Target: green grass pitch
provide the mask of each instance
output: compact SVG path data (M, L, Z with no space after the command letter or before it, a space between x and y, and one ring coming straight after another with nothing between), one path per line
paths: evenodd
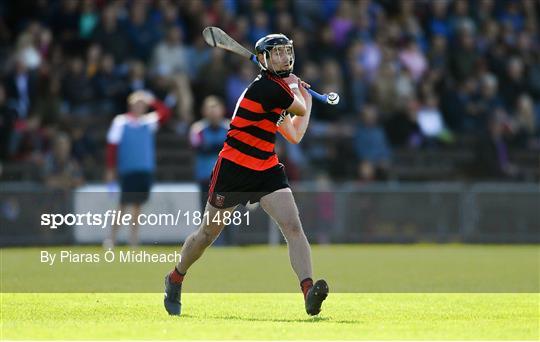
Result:
M288 262L286 247L213 248L189 271L183 296L183 316L170 318L163 309L161 287L164 272L172 266L167 264L121 265L60 265L53 267L41 265L37 258L40 248L1 248L2 279L0 339L111 339L181 339L334 340L338 339L373 340L379 339L482 340L540 340L540 297L538 280L539 246L407 245L347 245L343 246L314 246L313 255L316 275L323 275L330 282L331 292L319 317L309 317L304 312L302 296ZM74 251L100 251L97 247L69 247ZM170 251L175 247L152 247L152 251ZM221 278L224 285L222 293L214 293ZM265 282L278 282L277 286L257 285ZM120 281L129 283L126 287L114 287ZM58 250L67 248L42 248L49 250ZM129 287L136 293L126 293Z

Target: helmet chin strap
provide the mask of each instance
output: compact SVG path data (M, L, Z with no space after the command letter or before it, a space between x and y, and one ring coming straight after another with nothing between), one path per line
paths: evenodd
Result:
M277 75L282 78L288 77L292 71L292 70L289 69L289 70L284 71L276 72L276 76Z
M268 61L266 55L266 53L263 53L264 65L264 69L267 70L268 70Z
M282 78L288 77L292 71L292 69L290 68L286 70L276 71L274 68L274 74Z

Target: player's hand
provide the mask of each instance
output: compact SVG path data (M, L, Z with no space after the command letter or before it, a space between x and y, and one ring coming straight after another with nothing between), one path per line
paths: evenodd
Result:
M105 180L107 188L107 192L111 195L115 193L119 192L119 186L117 182L116 181L116 173L114 169L108 168L105 173Z
M301 86L307 89L308 89L312 86L311 85L304 81L300 80L300 82Z
M138 90L131 95L134 101L136 100L140 100L144 102L149 105L155 100L155 98L153 94L151 92L143 90Z
M142 91L142 95L145 102L149 105L154 102L155 98L155 97L151 92L147 91Z
M292 73L288 75L290 76L285 77L284 80L287 84L298 84L299 82L299 78L294 74Z
M119 192L120 189L118 183L116 182L110 182L108 183L107 184L107 192L111 195L112 195Z
M311 94L306 90L310 88L310 85L307 83L299 79L298 82L299 89L301 93L304 98L308 97L311 98Z
M299 89L308 89L312 86L306 82L301 80L300 78L295 75L291 73L288 77L284 78L284 79L289 85L291 84L295 84L297 85Z

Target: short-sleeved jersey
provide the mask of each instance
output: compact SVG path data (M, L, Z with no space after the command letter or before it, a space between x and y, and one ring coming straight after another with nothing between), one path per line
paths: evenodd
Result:
M259 171L265 170L277 165L279 161L274 150L278 122L283 111L291 106L294 100L294 96L288 84L281 79L266 72L262 72L248 87L238 99L230 126L223 148L220 152L220 156L244 167Z
M133 172L153 172L155 169L155 134L159 126L159 118L158 113L154 112L139 117L129 114L122 114L115 117L107 135L107 143L118 146L117 167L119 174L125 174Z

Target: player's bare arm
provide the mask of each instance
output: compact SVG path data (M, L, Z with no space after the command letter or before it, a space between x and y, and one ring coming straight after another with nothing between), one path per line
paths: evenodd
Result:
M312 102L312 98L310 94L306 90L310 85L300 81L300 86L296 88L301 95L305 102L306 106L306 110L305 115L301 116L296 116L293 118L289 115L285 115L283 120L278 129L284 138L290 143L297 144L301 141L304 136L308 126L311 112Z
M294 95L294 101L288 109L287 107L287 112L291 113L297 116L305 116L308 110L307 105L306 96L303 94L307 94L311 102L311 95L305 89L302 89L306 84L301 81L297 76L291 73L288 77L284 78L284 81L288 84L292 91Z
M304 116L296 116L292 119L290 115L285 115L284 119L279 128L279 131L285 139L289 142L293 144L298 144L303 138L307 129L309 122L309 113Z

